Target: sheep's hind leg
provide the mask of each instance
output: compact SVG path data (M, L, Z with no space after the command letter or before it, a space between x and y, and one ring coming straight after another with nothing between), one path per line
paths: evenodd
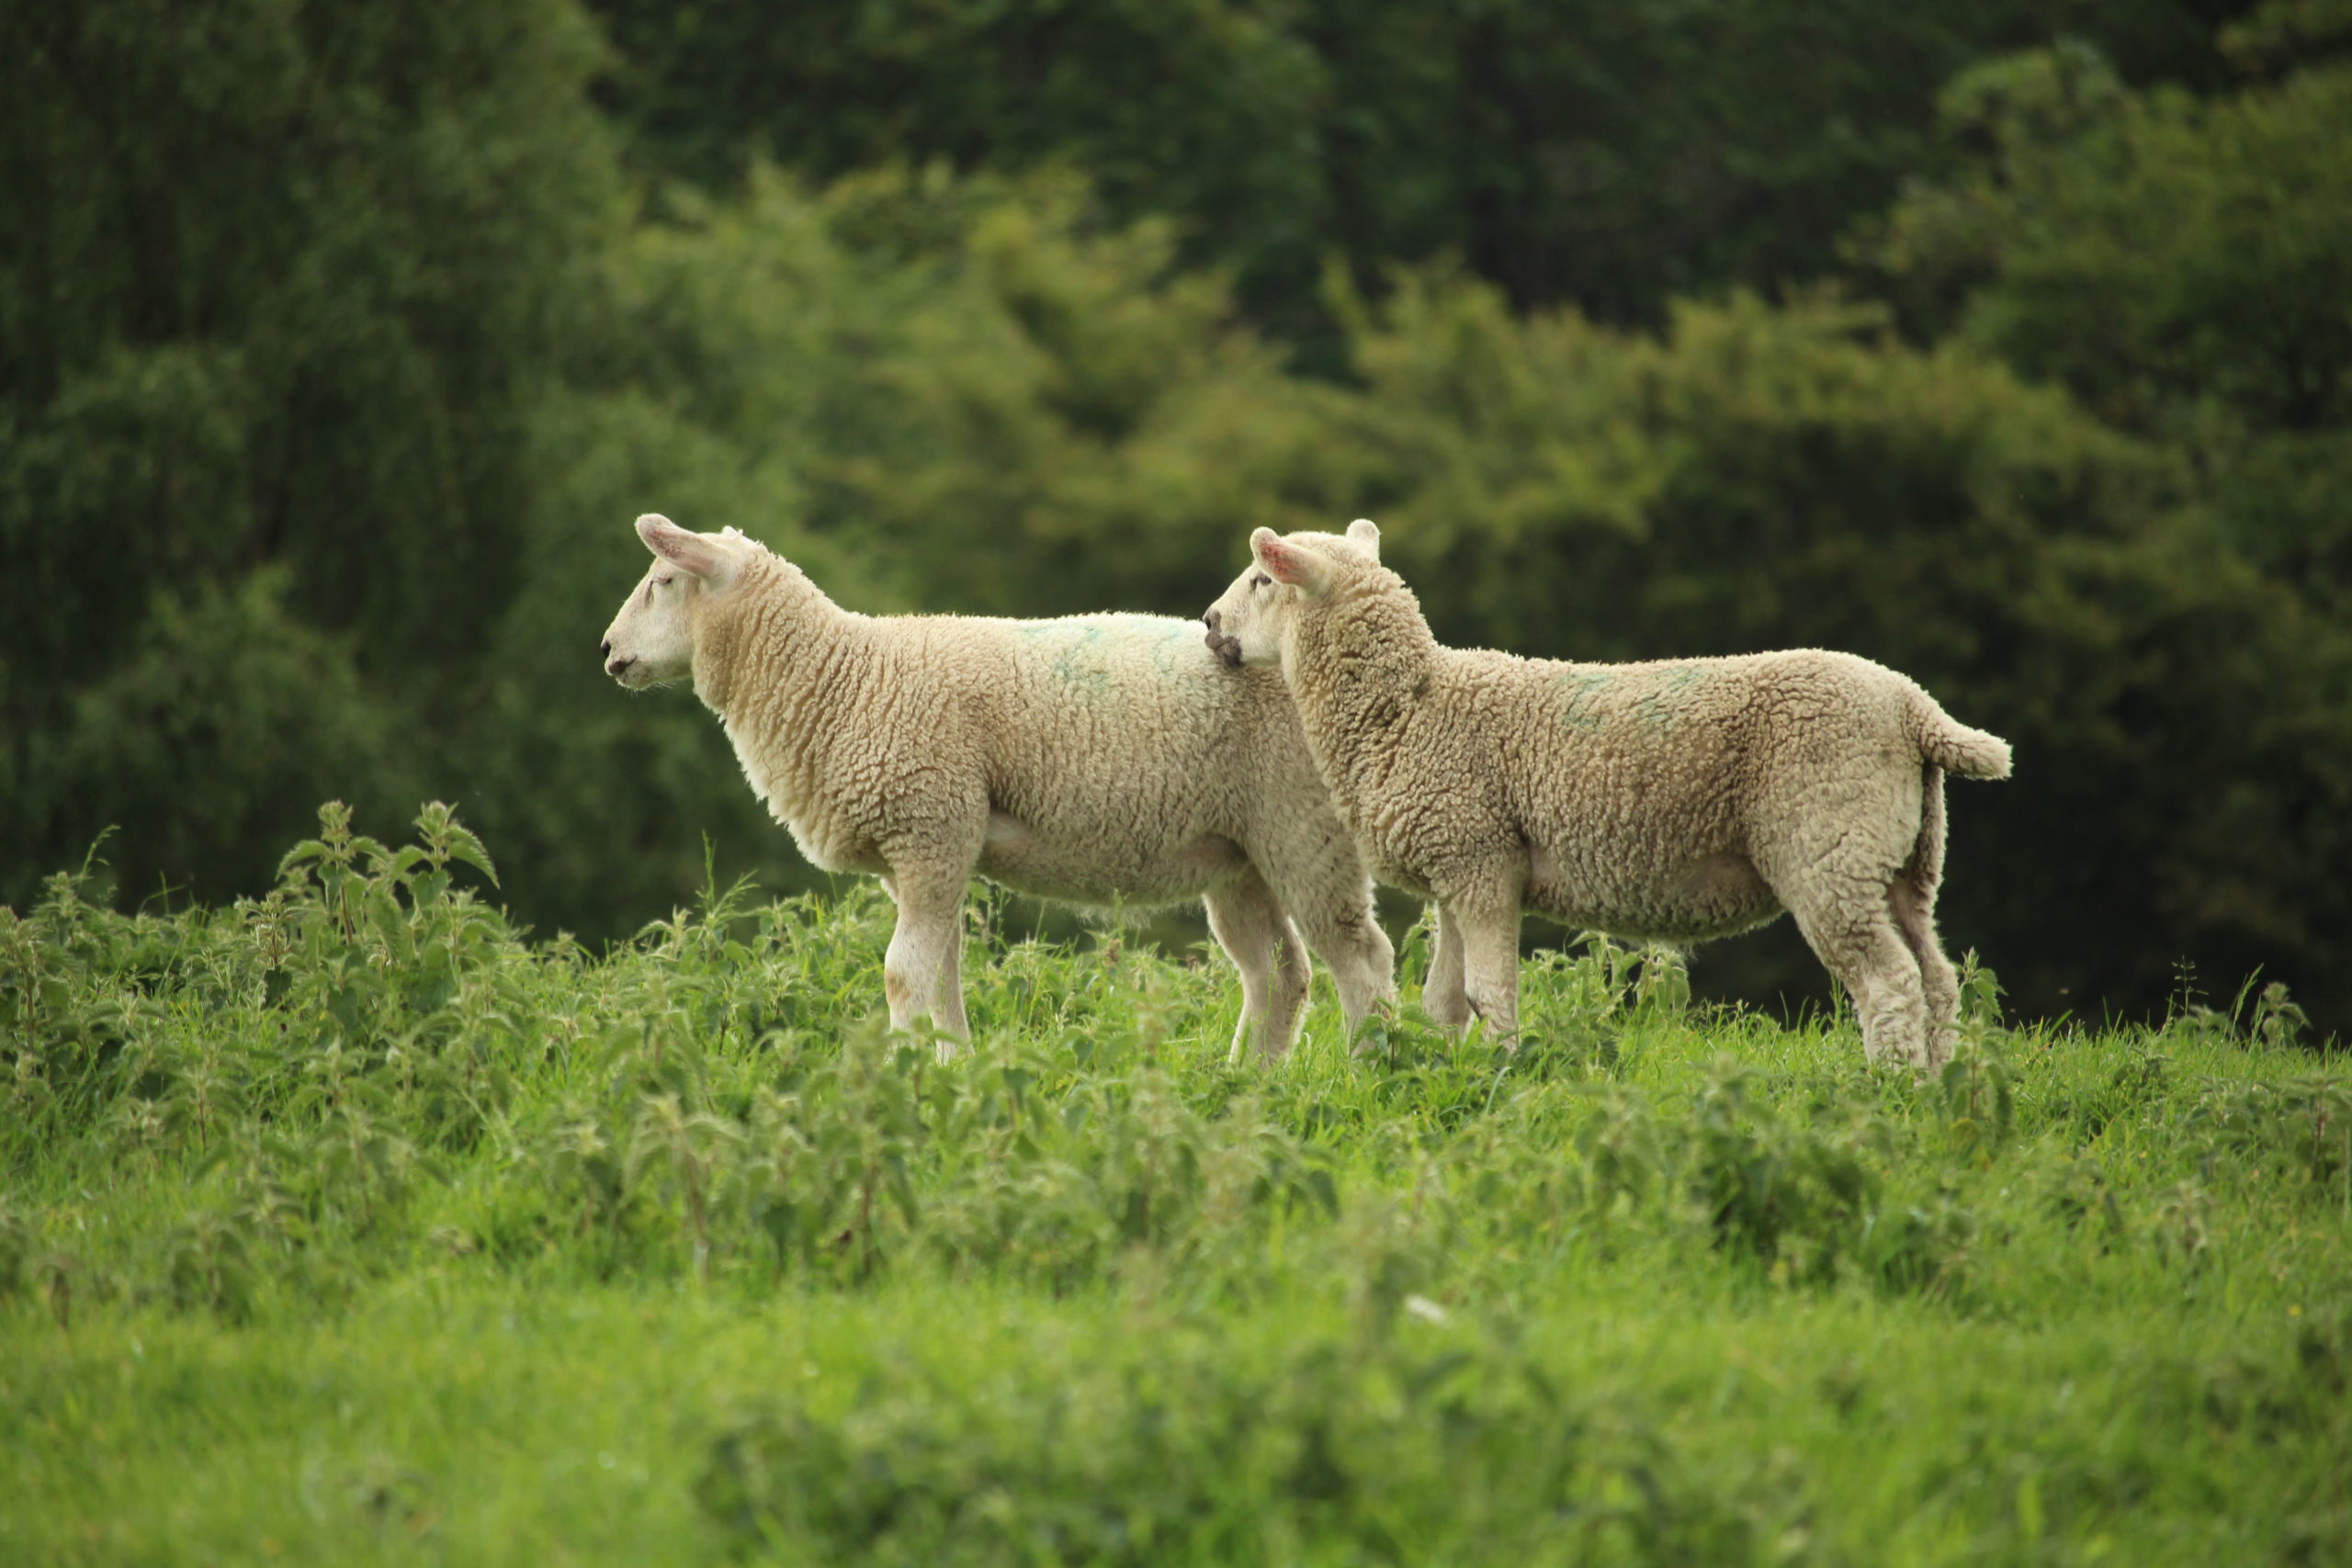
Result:
M943 1035L936 1049L942 1061L951 1058L969 1030L960 988L961 912L967 880L961 867L899 867L885 883L898 905L898 919L884 961L885 988L893 1030L910 1030L918 1018L928 1017Z
M1957 972L1943 952L1934 926L1931 893L1923 897L1906 878L1898 878L1889 890L1889 907L1896 927L1918 967L1922 987L1926 1067L1936 1071L1950 1060L1957 1042L1960 990Z
M1204 899L1211 931L1239 971L1244 1004L1231 1044L1231 1061L1239 1062L1252 1041L1261 1059L1276 1059L1287 1052L1297 1032L1309 992L1308 953L1278 900L1254 866L1207 891Z
M1853 998L1867 1059L1875 1066L1897 1061L1923 1072L1930 1066L1922 967L1896 925L1888 895L1834 908L1792 908L1801 931L1815 953Z
M1311 952L1321 957L1331 973L1348 1035L1352 1041L1368 1018L1389 1011L1396 998L1394 950L1368 905L1336 916L1304 908L1296 914Z
M1310 952L1330 970L1351 1039L1368 1016L1386 1010L1396 997L1394 950L1374 915L1369 881L1347 840L1271 834L1243 844L1251 864L1258 868L1277 901L1290 915Z
M1950 1059L1957 1041L1959 984L1956 972L1944 953L1935 928L1934 911L1944 859L1945 820L1942 772L1931 765L1923 770L1921 826L1911 858L1888 889L1891 912L1901 935L1914 955L1921 972L1925 1010L1927 1065L1930 1070L1939 1069Z

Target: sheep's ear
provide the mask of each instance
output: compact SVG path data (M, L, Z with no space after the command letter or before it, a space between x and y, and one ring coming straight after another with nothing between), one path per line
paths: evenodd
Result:
M1351 523L1346 531L1346 537L1365 550L1375 562L1379 559L1380 530L1371 519L1360 518Z
M721 586L731 574L732 560L718 540L680 527L662 515L648 513L637 519L636 531L650 550L694 576Z
M1328 567L1322 559L1299 547L1285 543L1270 529L1261 526L1254 531L1250 540L1254 556L1262 570L1278 581L1296 586L1311 597L1319 594L1328 584Z

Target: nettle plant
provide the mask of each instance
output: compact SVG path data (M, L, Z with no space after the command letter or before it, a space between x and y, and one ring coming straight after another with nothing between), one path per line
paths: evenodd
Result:
M496 886L497 876L487 851L445 803L430 802L414 819L419 841L394 849L352 830L349 807L334 800L320 808L320 836L297 844L280 862L279 886L262 901L239 904L248 915L257 958L268 974L283 974L292 957L323 958L334 946L339 978L368 970L390 983L379 997L348 987L334 993L327 1010L349 1029L361 1023L365 1002L396 998L413 1012L431 1012L453 998L465 960L488 961L513 949L504 919L451 885L452 864L470 865Z

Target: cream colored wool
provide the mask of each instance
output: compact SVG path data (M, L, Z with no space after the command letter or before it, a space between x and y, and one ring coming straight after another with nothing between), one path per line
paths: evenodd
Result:
M1377 561L1378 529L1361 520L1346 535L1253 533L1254 563L1207 612L1208 644L1231 664L1280 667L1297 704L1315 758L1378 878L1435 899L1441 922L1424 1007L1445 1028L1463 1029L1475 1015L1504 1037L1517 1033L1517 941L1522 909L1619 936L1680 943L1729 935L1791 912L1815 952L1853 998L1869 1058L1935 1068L1954 1043L1959 987L1932 921L1945 847L1942 775L2002 779L2011 768L2007 742L1953 721L1909 678L1857 656L1817 650L1624 664L1564 662L1439 646L1406 583Z
M968 1035L959 976L962 899L975 872L1023 893L1094 906L1204 900L1212 931L1240 972L1245 1003L1232 1047L1277 1055L1292 1043L1308 995L1306 944L1330 966L1349 1029L1394 995L1392 948L1373 916L1370 875L1323 789L1280 676L1266 671L1238 682L1199 641L1197 622L1134 615L1029 621L950 616L871 617L839 608L795 566L736 532L699 535L649 513L636 526L656 560L605 635L606 671L631 690L685 679L722 721L751 786L817 867L880 875L899 913L885 961L885 990L894 1028L927 1017L948 1037Z

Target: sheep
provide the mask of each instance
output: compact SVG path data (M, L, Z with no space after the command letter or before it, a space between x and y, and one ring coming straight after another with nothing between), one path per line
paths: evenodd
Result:
M1091 906L1204 901L1212 933L1240 973L1244 1003L1231 1049L1280 1056L1296 1036L1309 989L1306 942L1330 968L1350 1032L1395 997L1392 946L1373 914L1371 876L1322 787L1287 693L1272 671L1238 683L1197 641L1197 621L1124 614L1028 621L940 615L872 617L840 608L797 567L734 529L702 535L648 513L635 526L655 559L603 637L606 672L632 691L686 680L721 720L752 789L818 868L880 876L899 912L883 968L891 1026L931 1021L944 1057L969 1034L959 975L963 897L974 873L1025 894Z
M1344 535L1252 533L1252 564L1205 614L1207 645L1231 666L1279 667L1297 704L1313 754L1378 879L1435 900L1440 926L1423 1004L1434 1022L1458 1033L1476 1016L1499 1038L1516 1039L1518 934L1523 908L1581 929L1679 945L1732 934L1791 912L1813 951L1854 999L1868 1059L1936 1069L1955 1043L1959 986L1932 922L1946 844L1942 775L1999 780L2011 771L2007 743L1954 721L1912 680L1859 656L1813 649L1637 663L1577 663L1441 647L1405 582L1378 561L1378 528L1360 519Z

